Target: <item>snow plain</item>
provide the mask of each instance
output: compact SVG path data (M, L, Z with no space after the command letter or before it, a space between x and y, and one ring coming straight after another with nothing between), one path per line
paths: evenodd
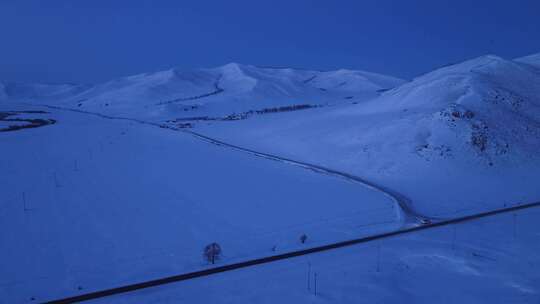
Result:
M537 303L540 299L540 235L538 228L540 209L536 208L478 220L453 226L449 226L384 240L235 271L121 295L106 299L92 301L88 303L117 303L121 304L150 303L294 303L440 303L448 304L461 303L465 304L488 303L498 304L517 303ZM314 289L315 272L317 276L317 295Z
M209 144L184 133L128 121L111 120L86 114L48 109L49 114L23 114L58 120L56 124L39 128L0 133L1 161L2 209L0 215L0 246L2 250L0 287L0 297L10 303L27 303L32 298L41 301L92 290L145 280L210 267L201 257L204 246L214 241L220 243L225 254L220 263L230 262L307 247L398 228L401 224L400 212L394 202L380 192L337 178ZM44 108L1 104L2 108L18 111ZM308 237L307 244L301 244L299 238L304 232Z

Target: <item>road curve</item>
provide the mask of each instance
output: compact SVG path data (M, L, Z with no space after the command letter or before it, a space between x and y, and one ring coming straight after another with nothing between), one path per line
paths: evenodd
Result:
M291 159L242 147L222 141L188 129L178 128L168 125L131 118L114 116L93 112L70 108L61 107L49 105L41 105L48 108L92 115L107 119L132 121L137 123L149 125L181 132L189 134L196 138L212 144L225 147L267 159L277 161L307 169L320 173L338 177L360 184L366 187L380 192L392 200L396 205L400 207L400 213L402 220L404 226L413 226L434 221L438 219L428 217L420 214L413 208L411 200L396 191L390 189L354 175L318 165Z
M188 129L174 129L176 130L191 134L195 137L213 144L230 148L251 154L256 156L297 166L317 172L334 176L340 177L353 182L359 183L366 187L380 192L392 200L400 207L405 225L406 224L419 224L434 220L431 218L421 215L412 208L411 201L407 198L399 193L354 175L307 162L299 161L275 155L257 151L221 141L219 140ZM175 128L167 127L173 129Z

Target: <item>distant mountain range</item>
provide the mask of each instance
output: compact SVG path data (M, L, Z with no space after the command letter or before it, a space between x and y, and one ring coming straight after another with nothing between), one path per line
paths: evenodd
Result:
M136 75L113 80L105 83L92 86L68 84L55 85L39 84L4 84L0 94L0 99L40 104L50 103L90 110L127 114L146 117L174 117L178 115L200 116L205 115L226 115L231 113L298 104L309 104L334 103L346 99L364 100L378 96L382 91L390 89L404 83L402 79L362 71L342 70L324 72L283 68L264 68L233 63L216 68L185 71L174 69L153 73Z
M493 55L487 55L438 69L383 93L378 97L358 103L287 114L261 117L231 124L201 125L201 130L207 134L235 144L311 162L353 173L389 186L409 197L426 212L436 216L476 208L492 208L513 201L532 201L540 196L537 180L540 169L540 76L539 54L509 61Z

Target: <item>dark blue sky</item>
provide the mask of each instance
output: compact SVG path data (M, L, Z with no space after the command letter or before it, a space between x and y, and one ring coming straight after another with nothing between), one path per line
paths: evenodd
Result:
M383 1L278 0L224 1L189 1L95 0L91 1L55 0L0 0L0 80L30 82L99 82L121 76L164 69L177 66L183 68L210 67L232 62L260 65L270 65L325 69L344 68L359 69L410 78L441 65L489 53L508 58L540 52L540 0L490 1L435 1Z

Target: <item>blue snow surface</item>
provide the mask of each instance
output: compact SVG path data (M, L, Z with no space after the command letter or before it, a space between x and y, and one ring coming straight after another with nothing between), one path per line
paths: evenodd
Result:
M215 68L184 71L178 68L121 78L93 86L0 83L0 291L0 303L35 303L212 267L203 258L203 247L215 241L224 249L218 266L394 230L432 220L448 219L540 200L540 68L538 53L517 60L488 55L440 68L408 82L384 75L352 70L317 71L259 67L234 63ZM538 209L530 209L360 245L104 299L99 303L174 303L178 302L263 303L434 303L540 303ZM276 155L299 161L285 161ZM314 287L317 272L317 295Z
M202 256L204 245L217 241L223 249L222 264L307 247L398 228L402 221L399 207L383 193L342 179L210 144L185 133L124 120L115 120L74 112L46 109L47 114L20 113L17 117L56 119L56 124L30 129L0 133L2 155L0 180L3 196L0 217L0 245L2 251L0 285L0 298L7 303L26 303L32 298L42 301L81 292L77 289L94 290L210 267ZM13 111L44 110L44 108L2 104L1 109ZM305 245L299 239L302 234L309 236Z

